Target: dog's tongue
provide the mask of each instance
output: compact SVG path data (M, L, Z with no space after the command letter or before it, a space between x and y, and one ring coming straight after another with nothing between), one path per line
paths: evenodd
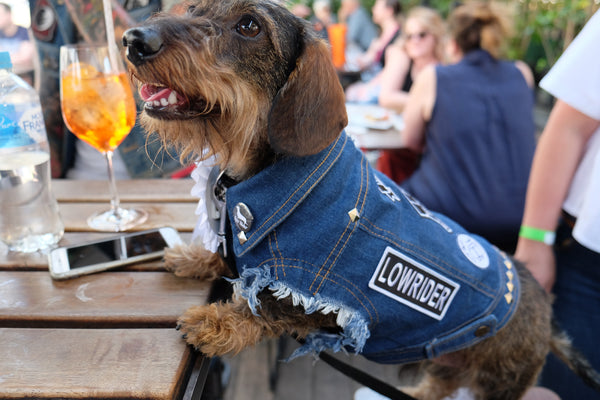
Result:
M175 91L168 88L160 88L154 85L148 84L143 84L141 87L139 92L141 97L145 102L150 103L157 106L160 105L164 106L173 105L177 105L185 103L185 99Z

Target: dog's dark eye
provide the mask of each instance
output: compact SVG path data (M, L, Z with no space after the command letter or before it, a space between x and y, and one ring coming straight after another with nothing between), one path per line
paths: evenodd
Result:
M244 16L236 25L236 31L240 34L247 37L253 37L257 36L260 32L260 27L256 21L252 17L248 16Z
M187 9L187 13L189 14L193 14L196 9L196 6L194 5L190 5Z

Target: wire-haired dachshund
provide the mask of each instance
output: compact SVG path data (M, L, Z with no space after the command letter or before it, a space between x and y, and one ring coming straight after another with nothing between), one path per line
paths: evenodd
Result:
M440 399L468 386L477 399L517 400L534 384L550 350L598 389L599 377L573 349L567 336L552 324L551 300L524 267L479 237L471 234L444 216L430 211L372 167L343 130L347 123L344 95L326 43L316 36L309 23L294 16L275 0L202 0L190 6L184 15L159 14L123 35L131 77L145 103L142 122L148 132L157 132L166 144L178 146L184 156L197 158L196 187L202 198L198 233L203 242L167 251L165 265L178 275L210 280L230 277L236 293L230 301L190 308L178 321L186 341L208 355L235 353L266 338L290 333L305 339L297 354L326 350L349 350L381 363L423 362L427 364L425 378L408 392L419 399Z

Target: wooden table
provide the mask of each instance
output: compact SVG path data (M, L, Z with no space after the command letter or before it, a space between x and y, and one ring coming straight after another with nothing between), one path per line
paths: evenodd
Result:
M46 256L38 253L31 255L10 253L0 257L0 398L82 399L188 399L200 397L208 367L208 359L188 347L175 329L176 319L190 306L202 304L206 301L209 289L206 283L190 279L178 278L162 269L159 261L147 263L64 281L53 281L48 274ZM118 181L118 188L123 204L141 206L149 212L149 221L136 229L141 230L169 225L178 229L187 241L194 226L196 200L188 194L193 182L185 180L152 180ZM79 181L57 180L52 183L66 228L61 245L99 238L115 234L92 232L85 223L86 217L109 206L108 183L104 181Z

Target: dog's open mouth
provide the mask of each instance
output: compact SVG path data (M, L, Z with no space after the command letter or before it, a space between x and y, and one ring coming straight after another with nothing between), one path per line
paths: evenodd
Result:
M192 102L185 97L174 90L167 87L156 84L145 83L140 88L139 92L142 99L145 102L144 109L150 116L161 119L186 119L212 115L220 113L219 106L207 107L206 101L200 100Z

